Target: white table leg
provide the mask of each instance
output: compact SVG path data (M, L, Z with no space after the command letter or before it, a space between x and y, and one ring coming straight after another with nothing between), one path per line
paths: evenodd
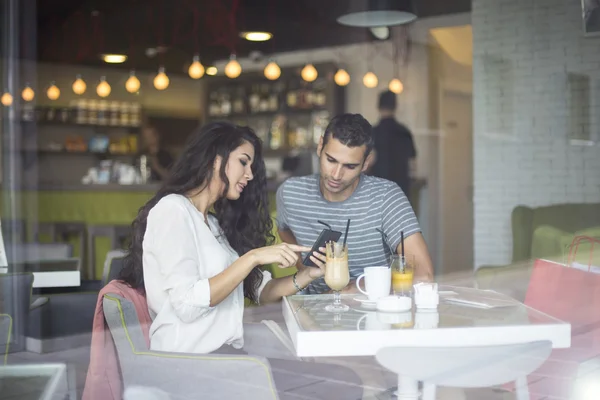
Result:
M423 383L422 394L422 400L435 400L436 398L436 385L431 383L427 383L425 382Z
M516 391L516 399L519 400L528 400L530 399L528 383L527 378L528 377L524 376L519 378L515 381Z
M419 394L418 381L401 375L398 375L398 389L396 393L398 400L418 400Z

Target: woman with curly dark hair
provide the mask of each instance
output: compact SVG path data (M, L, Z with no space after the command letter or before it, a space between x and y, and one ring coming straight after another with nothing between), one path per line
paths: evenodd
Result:
M210 353L227 344L237 349L243 347L243 322L244 296L260 304L279 300L283 296L293 294L323 274L322 268L310 268L291 277L272 279L270 273L259 269L261 265L276 263L282 268L294 266L298 257L297 252L310 251L310 248L284 244L273 245L272 222L268 211L265 166L262 157L262 143L251 129L226 123L213 123L205 126L191 136L161 189L141 209L133 224L133 237L120 279L139 291L145 292L153 322L150 329L151 348L155 350L183 352ZM320 262L322 266L322 255L317 253Z

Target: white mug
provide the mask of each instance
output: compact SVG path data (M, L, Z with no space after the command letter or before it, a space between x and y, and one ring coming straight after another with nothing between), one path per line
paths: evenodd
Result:
M356 285L359 291L368 296L369 301L377 301L380 297L390 296L391 286L391 269L388 267L368 267L364 269L364 273L357 278ZM363 277L365 281L365 290L362 290L359 284Z

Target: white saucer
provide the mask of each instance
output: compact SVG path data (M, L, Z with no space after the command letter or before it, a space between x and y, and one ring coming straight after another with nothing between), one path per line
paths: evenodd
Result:
M370 309L376 309L377 305L377 301L371 300L369 300L366 296L364 297L358 296L360 297L354 297L354 300L360 303L362 307Z

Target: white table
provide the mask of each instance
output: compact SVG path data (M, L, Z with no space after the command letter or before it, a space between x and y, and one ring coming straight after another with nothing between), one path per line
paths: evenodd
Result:
M499 293L468 288L444 287L457 293L459 297L506 302L507 306L490 309L484 309L447 303L443 295L436 312L412 311L400 314L383 313L362 308L359 302L352 300L358 295L342 295L342 301L350 306L349 312L335 314L325 311L323 307L333 301L333 295L296 295L283 298L283 315L298 357L374 356L381 348L398 347L459 347L489 346L527 343L546 340L551 341L553 348L569 348L571 339L571 328L569 324L542 313Z
M12 264L8 267L0 267L0 273L17 272L30 272L34 275L33 288L75 287L81 286L80 258L66 258L64 259L42 260L29 260L25 262L17 264Z

